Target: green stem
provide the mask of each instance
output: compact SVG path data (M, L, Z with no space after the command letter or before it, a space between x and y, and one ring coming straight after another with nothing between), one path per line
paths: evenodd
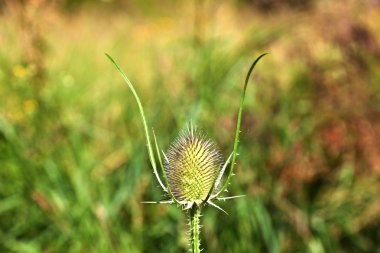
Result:
M200 235L199 237L200 231L200 224L201 208L195 204L194 204L190 211L190 223L191 237L191 241L192 253L200 253Z

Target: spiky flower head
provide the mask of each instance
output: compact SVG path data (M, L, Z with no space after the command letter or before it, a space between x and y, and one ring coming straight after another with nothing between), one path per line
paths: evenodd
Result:
M209 140L195 129L191 127L190 128L182 132L169 148L167 154L167 158L164 166L169 186L175 198L182 203L194 203L199 204L206 199L208 195L214 186L215 180L220 170L222 161L220 153L213 141Z

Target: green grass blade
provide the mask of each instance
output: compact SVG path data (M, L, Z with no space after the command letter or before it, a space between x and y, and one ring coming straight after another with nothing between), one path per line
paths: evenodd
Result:
M149 133L147 124L143 108L141 102L137 93L132 84L126 75L117 64L110 55L106 54L105 54L117 69L125 81L132 92L138 105L139 110L143 125L146 139L146 144L148 152L150 162L153 168L153 171L157 179L157 180L164 191L165 191L165 187L160 178L158 174L155 159L153 154L153 150L151 145Z
M251 75L254 68L261 58L265 56L267 53L260 55L252 64L248 72L246 77L242 94L240 100L239 110L238 115L236 129L235 136L234 145L231 164L230 169L227 180L217 195L216 194L217 197L227 189L230 180L233 174L233 169L236 161L237 151L239 139L240 130L242 113L243 111L243 106L245 98L246 92L247 87L250 76Z
M155 144L156 150L157 155L159 160L159 164L160 164L164 180L164 182L166 186L167 191L165 192L168 192L173 202L174 202L178 205L180 205L180 204L176 199L172 193L172 192L169 185L166 175L162 161L159 149L156 137L154 130L152 129L153 136Z

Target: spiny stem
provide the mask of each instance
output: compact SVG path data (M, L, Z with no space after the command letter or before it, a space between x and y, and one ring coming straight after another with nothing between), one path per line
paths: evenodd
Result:
M200 251L200 235L199 237L200 231L200 219L201 209L198 205L194 204L190 211L190 223L191 241L192 253L199 253Z

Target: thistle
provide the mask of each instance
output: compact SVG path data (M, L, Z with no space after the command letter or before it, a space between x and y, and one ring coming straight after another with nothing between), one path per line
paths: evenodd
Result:
M145 203L175 204L185 210L188 210L190 230L190 236L191 252L196 253L200 252L200 243L199 234L201 210L205 205L210 205L226 213L222 208L215 204L215 200L219 201L223 201L244 196L244 195L225 197L221 197L222 193L226 192L233 173L233 171L236 160L243 106L247 87L250 76L258 61L267 54L260 55L252 64L247 74L240 100L240 104L238 113L233 150L227 159L223 164L221 156L214 142L205 137L190 124L187 130L183 131L175 141L170 146L166 154L163 151L164 162L162 158L153 128L152 131L156 155L158 159L162 174L163 183L159 175L146 120L143 108L141 102L133 85L115 61L107 54L106 55L117 69L131 90L138 105L144 129L149 158L153 171L160 186L170 199L162 201L149 201ZM228 165L230 164L227 178L221 186L222 179Z

